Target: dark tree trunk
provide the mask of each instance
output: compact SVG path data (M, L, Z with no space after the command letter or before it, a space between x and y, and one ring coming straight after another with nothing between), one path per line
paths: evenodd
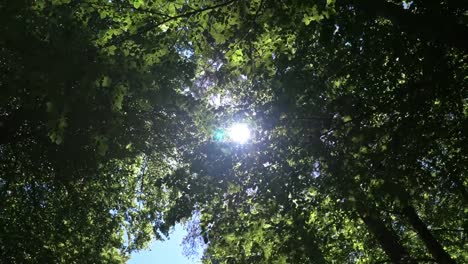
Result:
M413 206L407 206L403 209L403 213L413 227L417 232L419 236L422 240L435 260L439 263L444 264L455 264L455 262L434 237L428 229L426 225L419 217L419 216Z
M382 248L388 256L393 263L414 263L405 248L399 243L397 235L391 230L387 228L387 227L381 219L379 214L365 205L361 203L362 204L357 204L356 208L360 217L366 225L368 229L378 241Z

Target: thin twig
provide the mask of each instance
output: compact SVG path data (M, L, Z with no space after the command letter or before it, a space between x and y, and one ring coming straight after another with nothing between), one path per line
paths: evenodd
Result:
M437 263L434 259L430 258L419 258L415 259L411 259L411 261L421 262L425 261L423 262L430 262ZM394 263L390 260L381 260L383 261L374 262L377 264L390 263Z
M464 233L468 231L465 229L458 229L442 228L433 228L428 230L431 230L429 231L436 232L459 232Z

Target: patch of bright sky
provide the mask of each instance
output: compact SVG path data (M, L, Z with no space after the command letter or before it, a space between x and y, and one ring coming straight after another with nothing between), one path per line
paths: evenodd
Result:
M409 9L413 3L413 1L408 1L410 2L407 1L403 1L403 5L404 9Z
M190 58L194 55L194 51L188 49L184 49L180 51L179 50L179 54L184 57L188 59L189 58Z
M183 255L183 249L182 244L183 238L187 235L187 231L183 227L181 224L177 224L174 230L170 235L170 239L163 241L153 241L150 246L149 250L142 250L138 252L132 254L130 260L126 263L131 264L196 264L201 263L200 257L202 255L200 251L197 258L199 259L189 258Z
M217 93L219 94L214 94L210 95L209 100L209 104L213 106L218 107L230 104L232 101L232 100L229 94L224 95Z

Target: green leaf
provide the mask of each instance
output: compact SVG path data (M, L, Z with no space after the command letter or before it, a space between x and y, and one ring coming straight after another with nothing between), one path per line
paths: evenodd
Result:
M143 6L145 2L143 1L145 0L133 0L133 6L138 9L140 6Z

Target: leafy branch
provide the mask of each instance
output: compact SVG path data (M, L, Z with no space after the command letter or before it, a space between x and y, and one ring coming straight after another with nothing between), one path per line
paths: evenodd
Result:
M108 4L97 2L91 3L93 2L83 2L83 4L84 4L96 7L107 8L111 9L116 7L126 9L130 9L131 11L145 13L169 18L170 16L166 14L154 11L155 10L150 9L140 8L136 8L133 6L123 2Z
M110 47L110 46L119 44L125 41L134 36L142 34L150 31L154 29L171 21L176 20L182 18L188 18L194 15L226 6L230 5L239 0L231 0L226 2L211 6L209 6L192 11L188 12L175 16L171 16L155 24L150 23L138 29L136 33L135 34L118 37L113 41L108 43L103 47Z

